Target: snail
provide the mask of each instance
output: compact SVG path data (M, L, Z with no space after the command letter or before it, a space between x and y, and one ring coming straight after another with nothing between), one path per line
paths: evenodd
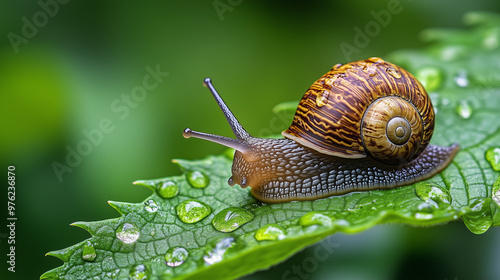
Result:
M366 60L336 65L309 88L301 99L290 127L282 133L284 139L253 138L242 126L219 95L209 78L204 79L204 86L208 87L223 112L237 139L194 131L186 127L183 133L184 138L193 137L211 141L235 149L231 176L227 183L232 186L238 184L243 188L250 186L254 197L268 204L298 200L311 200L358 191L395 188L430 178L447 167L459 149L458 144L444 147L429 144L434 128L434 111L431 101L422 85L408 72L400 67L373 56Z

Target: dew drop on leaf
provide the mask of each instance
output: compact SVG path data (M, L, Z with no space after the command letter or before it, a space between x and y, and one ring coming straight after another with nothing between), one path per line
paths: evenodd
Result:
M82 250L82 259L85 261L91 262L95 260L97 255L96 256L96 251L93 245L90 241L87 241Z
M179 190L179 188L176 183L175 183L171 181L166 181L161 183L157 186L156 190L159 196L163 198L170 198L174 197L178 194Z
M468 80L467 73L465 70L460 70L456 76L454 78L455 83L460 87L464 87L468 86L469 82Z
M234 238L232 237L228 237L224 238L216 244L214 248L208 254L203 257L206 263L210 265L220 262L222 260L223 256L227 249L231 247L234 243Z
M302 216L299 220L299 224L303 226L319 225L326 226L331 226L332 222L332 219L328 216L318 212L313 211L306 214Z
M267 240L281 240L285 238L285 230L280 226L276 224L268 224L256 230L255 236L256 240L260 241Z
M493 190L492 197L493 201L497 204L498 207L500 207L500 188L496 189L495 191L495 189Z
M440 51L440 55L442 60L447 61L453 61L463 57L468 54L468 51L462 46L456 46L453 45L449 46L444 46Z
M435 216L432 214L426 213L422 213L419 212L415 213L415 218L421 220L428 220L433 218Z
M136 242L140 236L140 231L135 225L125 222L127 223L123 223L118 226L115 232L116 233L116 237L122 241L123 242L129 244Z
M466 119L470 118L473 112L472 106L466 101L463 100L457 105L456 110L457 113L461 118Z
M438 187L433 185L432 183L425 182L421 182L416 184L415 191L417 196L429 204L438 209L440 205L445 204L447 207L451 202L451 197L449 193Z
M193 223L197 222L201 220L207 216L212 212L212 209L206 204L197 200L185 200L179 204L175 207L177 215L182 222L187 223Z
M181 247L173 247L175 248L170 248L166 253L164 258L167 265L171 267L176 267L180 265L185 261L188 256L188 252L185 248Z
M135 265L130 268L129 273L130 279L135 280L144 280L148 279L151 273L151 272L150 268L146 265L142 264L137 264L139 265Z
M116 279L117 277L117 275L119 271L119 269L111 272L108 272L104 275L108 278L106 279Z
M155 201L151 199L148 200L144 202L145 206L145 210L152 213L156 212L158 209L158 207Z
M500 44L500 36L497 28L495 28L490 30L484 34L485 36L483 40L483 46L488 49L491 50L498 48L498 47Z
M492 226L493 219L490 206L491 202L491 198L478 198L471 201L466 212L462 217L462 219L467 227L470 231L476 234L480 234L484 232Z
M493 185L492 190L492 199L491 208L493 219L493 225L498 226L500 226L500 177L497 179Z
M422 202L417 206L417 210L420 212L425 213L432 213L434 210L435 206L432 205L426 202Z
M488 149L485 154L486 159L490 164L495 171L500 171L500 147L492 147Z
M416 219L425 220L432 219L434 216L433 212L437 209L437 206L431 205L432 204L425 202L421 202L423 203L418 204L416 208L415 214L414 214Z
M247 223L253 219L254 215L250 212L242 208L236 207L230 207L221 211L215 215L212 221L212 226L219 231L224 232L231 232L237 229L241 226Z
M186 177L190 185L196 188L204 188L208 186L209 182L209 177L207 176L203 173L199 171L189 171L186 173Z

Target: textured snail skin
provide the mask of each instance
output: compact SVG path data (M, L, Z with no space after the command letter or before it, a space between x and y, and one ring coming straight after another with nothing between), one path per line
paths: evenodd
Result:
M287 139L268 139L252 137L241 125L216 91L208 77L203 84L209 88L233 130L236 139L194 131L186 127L183 134L185 138L194 137L221 144L236 149L232 167L232 177L227 181L231 185L239 184L243 188L250 186L252 194L262 202L275 203L297 200L310 200L357 191L393 188L411 184L432 177L447 167L459 149L457 144L447 147L428 145L434 129L434 112L430 99L421 84L406 70L376 57L365 60L336 66L312 85L301 100L292 124L283 134Z
M449 147L430 145L415 159L408 163L397 166L385 165L369 157L361 159L350 159L331 156L320 153L310 148L305 147L290 139L262 139L253 137L248 140L252 151L245 154L237 151L234 157L232 169L233 176L229 180L230 185L238 184L242 187L252 186L251 192L259 200L269 203L276 203L297 200L313 200L329 196L344 194L350 192L393 188L411 184L418 181L428 179L443 170L450 162L459 148L456 144Z

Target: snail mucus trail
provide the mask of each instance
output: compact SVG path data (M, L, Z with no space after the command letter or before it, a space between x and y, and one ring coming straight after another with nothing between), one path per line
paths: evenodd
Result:
M425 89L410 73L400 67L378 58L371 58L366 60L336 65L310 87L301 100L290 128L282 133L285 139L270 139L253 137L245 130L219 95L208 77L204 81L204 86L208 87L223 112L237 139L184 129L184 138L194 137L218 143L236 150L233 161L232 175L227 182L231 186L238 184L244 188L250 185L252 194L262 202L275 203L299 200L310 200L357 191L395 188L430 178L447 167L459 149L457 144L445 147L428 144L432 135L434 126L434 110Z

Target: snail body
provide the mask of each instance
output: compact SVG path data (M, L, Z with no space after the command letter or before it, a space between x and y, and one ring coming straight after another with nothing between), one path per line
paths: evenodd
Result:
M291 126L282 133L285 139L269 139L252 137L241 125L216 91L208 77L203 84L209 88L226 117L237 139L193 131L187 127L183 134L185 138L194 137L218 143L235 149L231 177L227 182L232 186L238 183L242 188L250 186L252 194L261 201L272 203L300 200L310 200L357 191L395 188L429 178L443 170L451 161L459 148L457 143L447 148L429 144L434 128L434 112L430 99L421 84L406 70L375 57L365 60L335 66L311 86L301 99Z

